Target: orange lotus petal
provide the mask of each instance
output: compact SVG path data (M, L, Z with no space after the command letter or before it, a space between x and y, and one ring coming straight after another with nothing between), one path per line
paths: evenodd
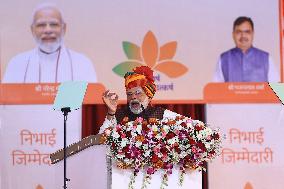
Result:
M180 76L184 74L188 71L188 68L182 64L178 62L172 61L165 61L158 64L154 67L154 69L161 72L165 74L169 77L171 78L175 78Z
M244 188L245 189L253 189L252 185L248 182L247 182Z
M176 52L177 44L177 42L176 41L172 41L172 42L167 43L160 48L160 52L159 61L164 60L169 60L173 58Z
M40 185L38 185L37 184L36 189L42 189L44 188Z
M154 35L150 30L145 36L142 45L142 55L145 63L151 68L156 64L158 53L158 44L156 39Z

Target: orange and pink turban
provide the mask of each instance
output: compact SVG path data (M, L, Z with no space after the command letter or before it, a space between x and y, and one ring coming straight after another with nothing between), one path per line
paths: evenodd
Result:
M127 72L124 77L125 79L125 86L126 90L135 87L141 87L149 98L153 98L154 95L156 91L156 86L154 82L153 72L149 67L145 66L141 66L133 69L133 72Z

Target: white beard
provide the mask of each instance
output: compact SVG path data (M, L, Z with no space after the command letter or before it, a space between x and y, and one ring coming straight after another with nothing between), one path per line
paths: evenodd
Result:
M149 103L149 102L148 98L144 98L146 99L142 102L137 101L139 100L131 100L129 103L129 108L131 112L135 114L139 114L145 110L143 109L146 109ZM131 107L131 103L132 103L135 102L139 103L139 106L141 106L137 109L135 109Z
M37 39L35 39L39 49L43 51L44 52L48 53L52 53L58 50L59 48L60 46L61 48L63 36L60 36L55 42L51 42L47 43L42 42L41 40L36 38Z

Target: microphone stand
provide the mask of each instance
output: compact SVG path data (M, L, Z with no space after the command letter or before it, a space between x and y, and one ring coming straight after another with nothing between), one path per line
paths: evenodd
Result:
M63 188L66 189L67 189L67 182L71 180L69 179L68 179L66 175L67 166L66 157L67 159L66 152L66 130L67 116L70 111L71 113L71 111L70 107L64 107L66 108L61 108L62 113L63 111L64 119L64 149L63 147L64 151L64 184Z

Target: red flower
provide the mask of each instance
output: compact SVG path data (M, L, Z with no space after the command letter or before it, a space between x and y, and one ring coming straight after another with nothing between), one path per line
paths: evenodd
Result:
M183 121L180 125L183 127L187 127L187 124L184 122Z
M200 142L198 144L197 142L197 147L201 149L203 153L205 150L206 152L206 148L204 144Z
M159 157L155 154L154 153L151 160L154 164L155 163L159 161Z
M148 144L148 141L147 140L143 140L142 144Z
M121 138L126 138L126 134L125 133L121 133Z
M115 147L115 143L112 143L111 145L114 150Z
M162 147L160 150L160 152L164 155L165 155L169 152L168 151L166 147Z
M116 129L116 132L120 134L121 130L121 126L118 126L114 129Z
M126 137L129 138L131 138L132 134L131 136L131 131L127 131L126 133Z
M196 143L196 141L190 137L189 140L189 144L191 145L195 145Z
M220 137L218 133L214 133L212 136L213 139L218 140Z
M150 129L149 128L147 124L142 124L142 131L145 131L143 132L148 133Z
M125 153L125 157L128 159L132 158L131 157L131 153Z
M188 155L184 157L184 161L185 163L190 161L190 159L191 159L189 155Z
M175 137L175 134L173 132L169 132L166 136L167 141L168 140L171 139Z
M126 153L129 151L129 146L131 145L127 144L122 150L125 154Z
M203 126L199 125L196 125L195 128L195 130L199 131L203 130Z
M179 147L179 146L174 146L175 151L176 151L179 155L181 151Z
M131 157L130 148L129 150L130 145L129 144L125 146L122 150L125 155L126 158L130 159Z

